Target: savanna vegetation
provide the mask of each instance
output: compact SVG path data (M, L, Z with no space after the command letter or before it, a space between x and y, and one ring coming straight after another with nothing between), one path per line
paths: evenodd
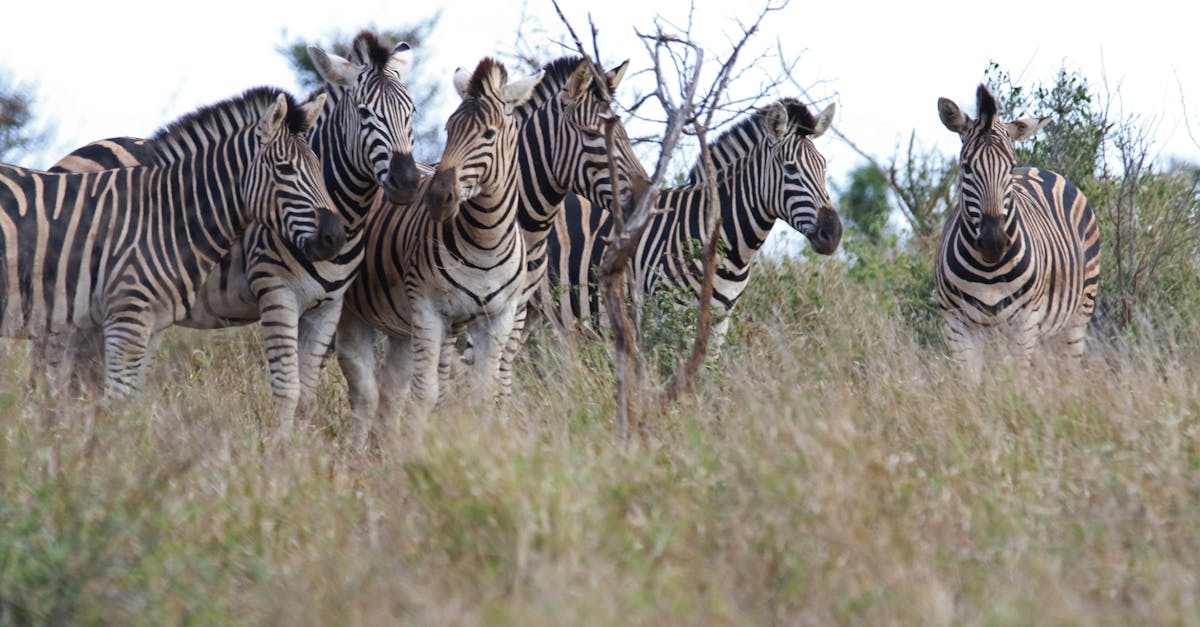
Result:
M1090 196L1104 230L1101 302L1083 369L1072 368L1048 354L1028 368L997 355L980 386L963 386L940 344L932 287L932 249L952 195L955 156L910 149L858 171L836 196L849 224L843 253L833 258L762 259L722 352L667 412L646 414L628 442L613 437L613 349L605 342L577 342L540 328L518 365L514 395L496 413L451 405L426 420L405 420L370 454L344 450L345 384L331 361L319 399L302 411L309 425L284 446L270 446L272 405L256 327L207 332L171 329L141 397L118 405L51 397L25 387L30 364L23 342L0 342L0 623L5 624L735 624L1195 624L1200 622L1200 323L1197 312L1197 166L1154 162L1152 138L1138 118L1112 119L1088 78L1068 69L1035 85L1016 85L1000 67L982 74L1012 116L1054 113L1056 121L1022 151L1018 161L1063 171ZM646 379L659 384L682 353L695 319L649 302L641 352L654 357ZM903 227L889 227L886 217L895 211Z

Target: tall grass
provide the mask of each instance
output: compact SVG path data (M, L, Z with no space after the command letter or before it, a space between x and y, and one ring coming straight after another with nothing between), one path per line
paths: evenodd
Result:
M1140 326L1141 334L1095 344L1083 370L1043 359L1028 370L998 359L979 387L963 386L936 343L923 340L907 299L897 298L894 278L853 275L836 259L762 266L738 311L726 350L670 415L647 417L645 433L625 446L613 437L611 378L605 346L574 349L546 335L522 362L513 398L503 412L444 411L424 421L403 421L375 455L341 450L344 384L331 366L319 402L305 410L309 427L283 446L263 445L271 412L264 368L253 328L215 333L171 332L146 393L134 402L107 407L26 393L24 346L5 342L0 352L0 623L213 624L920 624L1200 623L1200 454L1197 443L1200 379L1196 320L1182 316Z

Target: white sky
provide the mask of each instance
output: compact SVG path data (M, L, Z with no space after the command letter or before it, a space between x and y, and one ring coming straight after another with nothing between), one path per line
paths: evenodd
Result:
M762 50L779 42L787 55L803 54L794 76L816 98L833 98L840 105L834 125L868 152L885 160L914 132L922 145L956 153L958 140L937 121L936 99L947 95L973 113L973 93L990 59L1024 82L1049 82L1060 66L1080 71L1101 91L1105 78L1124 113L1136 113L1155 125L1160 154L1200 161L1200 149L1185 128L1181 99L1191 104L1192 131L1200 138L1200 55L1194 23L1180 12L1181 3L1152 0L1137 3L1051 2L1046 5L924 1L867 3L839 0L810 3L794 0L785 11L772 15L758 39ZM211 0L201 3L124 0L49 3L15 2L0 10L0 68L17 80L36 84L41 115L56 125L50 150L28 166L45 167L62 154L91 140L118 135L145 136L184 113L256 85L271 84L298 91L291 72L276 47L295 38L324 42L335 31L351 35L363 26L398 27L428 15L439 5L444 13L428 47L416 50L418 65L445 75L447 93L452 70L499 50L511 50L522 5L520 0L450 0L439 3L395 0L292 1ZM649 57L632 30L651 31L656 13L679 24L686 20L688 3L677 0L583 2L563 0L563 7L583 36L589 10L600 32L601 51L608 66L630 57L633 69L649 67ZM748 21L757 11L758 3L696 0L697 38L717 55L728 50L733 15ZM830 181L836 188L861 160L833 136L818 141L829 162ZM528 0L528 9L550 33L562 32L549 0ZM750 77L735 87L742 93L754 92L758 82ZM633 98L633 81L617 94L627 105ZM774 95L799 95L787 87L780 93Z

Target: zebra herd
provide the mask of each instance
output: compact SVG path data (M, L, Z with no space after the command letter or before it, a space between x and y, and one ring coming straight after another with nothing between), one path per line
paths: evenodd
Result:
M171 324L210 329L261 321L276 418L281 429L291 429L298 406L315 392L322 363L333 346L350 390L352 439L357 445L407 405L428 413L452 385L484 400L511 392L511 367L533 319L542 314L566 328L588 328L599 313L595 268L614 222L608 208L630 196L633 182L647 177L612 106L628 63L604 72L587 58L562 57L530 77L512 79L503 64L489 58L452 79L462 101L448 119L446 148L435 167L413 161L412 101L405 84L414 54L406 43L388 49L366 30L354 39L347 59L309 46L309 55L325 84L302 104L278 89L260 87L182 117L149 138L114 138L83 146L45 172L0 164L0 335L34 340L35 372L51 390L87 390L102 362L105 395L122 397L139 389L162 331ZM1047 119L999 121L993 96L980 85L975 120L946 98L938 102L942 123L962 138L957 205L947 221L938 255L935 289L950 354L977 379L982 368L980 338L988 330L1009 334L1027 359L1043 341L1062 334L1071 356L1080 356L1098 285L1099 241L1095 217L1079 189L1052 171L1015 167L1012 143L1034 134ZM833 104L816 115L796 99L783 98L750 114L710 144L715 180L697 166L683 186L661 191L657 211L637 249L629 274L635 299L669 288L675 294L698 294L701 274L694 243L706 239L704 213L715 190L721 238L714 294L714 340L719 345L750 276L753 259L777 219L805 235L816 252L830 256L838 249L843 225L825 187L825 162L813 142L832 125ZM463 361L454 340L466 333L471 356ZM615 126L612 161L604 131Z

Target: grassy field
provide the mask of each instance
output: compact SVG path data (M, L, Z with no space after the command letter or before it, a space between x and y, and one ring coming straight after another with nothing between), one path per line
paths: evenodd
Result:
M737 624L1200 624L1200 322L1164 313L1138 331L1093 347L1083 370L1041 360L1031 371L1001 362L988 367L982 387L962 386L916 308L899 300L893 282L851 272L844 262L823 260L762 267L737 317L727 350L669 416L647 416L642 435L626 445L613 438L611 372L604 347L570 350L546 335L521 364L514 397L501 415L448 410L420 423L404 422L375 457L345 452L337 435L346 412L343 383L332 366L318 404L305 408L308 428L279 449L260 445L272 411L256 329L169 333L147 393L125 406L99 407L24 393L28 362L21 342L0 345L0 623L381 625L386 624L612 625Z

